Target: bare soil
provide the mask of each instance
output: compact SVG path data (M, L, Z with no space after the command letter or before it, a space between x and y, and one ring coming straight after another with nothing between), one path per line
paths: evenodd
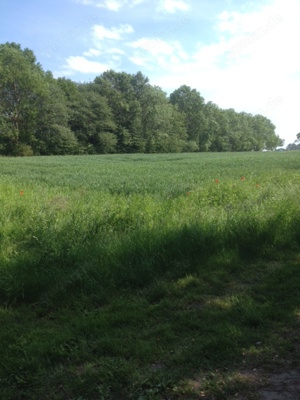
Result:
M279 373L273 374L269 376L269 386L266 387L260 390L260 396L261 400L300 400L300 369L292 370Z
M285 366L280 368L281 369L268 375L267 379L268 383L265 387L261 388L259 392L260 400L300 400L300 337L299 333L300 329L300 317L298 317L296 321L296 328L287 335L292 341L294 345L294 351L292 352L287 360L282 360Z

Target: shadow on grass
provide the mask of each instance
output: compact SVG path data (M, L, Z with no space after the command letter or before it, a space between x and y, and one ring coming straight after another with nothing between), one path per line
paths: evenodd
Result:
M300 289L299 258L294 251L299 248L299 225L278 216L262 224L254 219L234 220L222 229L212 224L204 226L186 226L176 230L142 231L110 237L93 236L94 230L84 232L75 247L66 240L71 236L68 232L61 232L53 247L42 246L34 241L26 243L27 251L1 269L1 298L9 307L1 308L1 396L7 399L80 399L129 399L196 398L203 388L218 398L224 398L224 387L220 388L215 378L216 371L233 371L241 365L247 366L268 365L277 354L292 350L291 343L282 340L282 334L292 323L300 304ZM188 394L183 382L197 374L204 377L197 394ZM47 243L46 237L40 242Z
M220 224L216 221L186 225L172 230L163 226L152 230L136 229L124 233L121 228L113 232L108 232L102 228L103 221L93 221L81 228L72 217L58 232L42 226L28 227L23 237L15 240L19 242L11 259L6 259L0 269L0 299L6 304L20 304L55 300L64 301L80 294L90 296L96 295L104 303L111 293L121 290L137 290L148 286L160 278L170 281L192 274L201 274L216 258L223 264L237 265L241 262L250 262L260 259L272 259L278 252L298 249L300 241L300 215L280 209L266 219L251 214L230 216L226 223Z
M214 394L215 398L228 398L232 385L227 388L221 387L216 378L218 374L223 376L240 368L268 367L280 355L292 350L292 344L282 339L282 335L292 325L300 303L300 291L299 256L292 261L262 262L254 264L223 262L216 258L193 274L174 280L159 279L138 292L121 291L115 294L105 306L96 306L87 295L79 297L67 306L45 307L39 304L1 310L1 376L2 398L13 399L29 398L62 399L96 399L100 398L113 399L123 398L168 399L185 398L188 392L184 382L197 376L202 383L201 389ZM193 398L200 398L200 390L194 391Z

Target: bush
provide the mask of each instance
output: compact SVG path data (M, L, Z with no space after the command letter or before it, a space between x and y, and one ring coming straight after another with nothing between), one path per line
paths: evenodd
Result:
M117 138L115 134L108 132L101 132L99 135L99 144L97 147L97 152L104 154L115 153L116 153L117 145Z
M79 150L79 145L77 140L73 132L67 127L62 126L57 124L53 124L50 128L48 132L46 133L42 139L42 149L41 154L59 155L63 155L78 154Z
M13 153L14 156L18 156L22 157L29 156L33 156L34 154L33 150L32 150L31 146L28 145L23 143L21 143L17 145Z

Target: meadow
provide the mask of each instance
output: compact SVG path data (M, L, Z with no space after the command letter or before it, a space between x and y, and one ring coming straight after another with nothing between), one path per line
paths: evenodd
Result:
M288 358L290 367L300 361L295 349L295 331L300 312L300 215L299 210L300 188L300 158L298 152L160 154L0 158L0 398L5 400L26 399L82 400L99 399L230 399L246 393L247 399L258 398L255 390L262 382L251 372L260 369L267 371L282 367Z

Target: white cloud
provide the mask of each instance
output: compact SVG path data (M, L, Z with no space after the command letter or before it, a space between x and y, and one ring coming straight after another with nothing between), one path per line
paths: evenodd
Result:
M138 5L139 5L145 2L147 0L131 0L129 3L130 6L132 7Z
M137 6L146 2L151 2L148 0L101 0L103 1L97 0L77 0L80 4L97 7L98 8L104 8L111 11L117 12L121 10L122 8L126 7L133 8ZM174 13L177 11L186 11L190 9L190 5L188 4L186 0L156 0L158 4L156 8L157 11L164 11L170 13Z
M92 0L77 0L77 3L79 3L83 5L94 5L95 2Z
M143 67L147 65L147 59L145 57L141 56L137 55L139 54L134 54L134 55L130 57L130 61L134 64L140 67ZM150 68L152 67L148 66L148 71L152 69Z
M106 51L107 54L113 54L124 55L125 53L124 51L118 48L108 48Z
M179 63L177 59L177 52L161 45L154 52L154 47L149 49L151 42L148 43L148 50L158 62L151 64L150 77L152 83L160 86L170 92L184 84L198 89L207 101L211 100L223 108L234 108L238 111L246 111L254 114L261 113L271 119L277 127L277 132L281 137L285 137L287 143L292 142L299 129L299 121L297 107L300 88L300 59L297 52L300 33L300 4L298 0L274 0L254 11L246 13L231 12L224 12L217 17L215 29L218 38L213 44L209 45L198 43L197 51L185 60L182 56ZM132 61L147 67L147 61L141 52ZM166 56L162 60L157 58L162 55L159 48L164 49ZM145 47L146 42L139 42L140 47ZM283 126L289 126L288 131L284 130Z
M131 25L127 24L123 24L118 27L113 27L110 29L105 28L103 25L94 25L93 28L93 37L95 41L101 41L105 39L118 40L122 40L124 34L133 33L134 31Z
M88 57L96 57L100 55L101 53L101 51L100 50L91 48L92 49L90 49L82 54L85 56Z
M160 54L164 54L169 55L173 53L173 46L167 42L162 40L158 38L144 38L146 37L139 39L129 44L129 46L141 52L149 54L153 56Z
M194 51L185 52L184 42L171 40L172 29L164 30L152 37L136 37L130 43L124 41L134 32L130 24L116 26L109 29L101 25L93 25L93 47L101 52L102 60L112 68L126 65L128 59L136 66L143 69L143 73L149 76L151 83L160 86L169 93L184 83L199 90L206 100L214 102L223 108L234 108L238 111L246 111L254 114L261 113L271 119L277 127L277 133L289 143L293 141L299 129L298 96L300 89L300 59L297 52L300 33L300 0L269 0L258 5L252 4L252 12L234 12L226 11L227 2L223 2L225 10L215 18L215 23L212 27L215 39L213 43L208 44L192 40L188 47L194 46ZM153 4L159 6L159 10L170 13L188 10L187 0L159 0ZM75 69L74 63L82 70L107 69L107 65L99 63L91 64L82 57L68 58L68 64ZM134 1L119 0L118 4L134 6ZM93 56L90 48L84 55ZM83 0L85 1L95 3L95 0ZM124 53L124 44L128 49ZM113 47L116 42L119 47Z
M100 7L103 7L108 9L112 11L119 11L122 7L124 3L124 1L116 0L107 0L102 3L99 4Z
M86 74L91 73L99 74L109 69L110 67L106 64L94 61L90 61L83 57L79 56L71 56L66 59L67 65L64 66L65 70L70 72L75 71L73 72L78 72Z
M84 74L98 74L110 69L116 69L125 53L121 48L111 46L111 44L116 42L120 43L124 40L123 36L133 32L133 28L128 24L124 24L117 27L113 27L109 29L101 25L94 25L91 32L94 47L84 52L79 56L71 56L66 59L66 63L62 68L61 74L66 75L72 75L76 72ZM101 62L88 60L87 57L98 58L101 56ZM55 73L59 75L59 72Z
M187 59L188 59L188 55L183 51L181 44L177 41L165 41L158 38L146 38L144 37L130 43L126 44L133 49L133 55L129 58L131 62L139 66L142 66L148 69L152 70L156 68L162 68L162 71L169 68L169 64L178 64Z
M120 11L120 9L126 6L130 7L131 8L143 3L146 0L106 0L102 1L92 0L78 0L78 2L84 5L90 5L95 7L108 9L108 10L116 12Z
M189 4L185 1L181 0L160 0L157 9L159 11L165 11L171 13L173 13L177 11L177 10L182 11L186 11L190 8Z

